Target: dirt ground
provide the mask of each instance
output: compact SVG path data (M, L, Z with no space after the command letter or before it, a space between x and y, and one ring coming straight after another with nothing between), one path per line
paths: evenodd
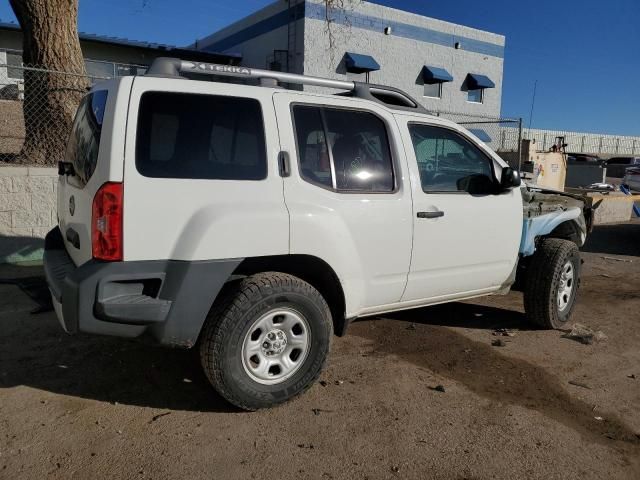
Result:
M640 470L640 222L626 224L597 228L584 250L585 266L574 320L604 332L608 338L588 346L563 337L563 332L537 330L523 319L521 294L425 308L353 323L346 337L335 339L328 367L318 383L305 395L280 408L252 413L239 412L226 404L208 386L193 352L162 349L120 339L64 335L52 312L32 314L43 294L41 268L0 267L0 279L22 277L16 282L0 282L0 478L128 478L393 479L397 478L510 479L639 479ZM496 328L516 329L513 337L493 336ZM506 346L491 346L498 337Z

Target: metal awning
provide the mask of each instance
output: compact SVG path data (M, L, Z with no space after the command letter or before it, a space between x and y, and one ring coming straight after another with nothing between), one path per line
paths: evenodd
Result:
M423 80L425 84L433 84L440 83L449 82L453 81L453 78L446 69L443 68L424 65L423 67L422 74Z
M482 129L478 128L470 128L469 131L470 132L483 142L488 143L492 142L492 139L486 131Z
M469 90L473 90L489 88L495 88L495 83L485 75L475 74L470 73L467 75L466 82L467 87Z
M346 52L344 58L347 71L353 73L361 73L375 71L380 70L380 66L373 57L366 55L349 52Z

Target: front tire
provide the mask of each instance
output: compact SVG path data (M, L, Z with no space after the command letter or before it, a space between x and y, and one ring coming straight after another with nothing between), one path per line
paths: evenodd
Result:
M318 291L306 282L291 275L275 272L267 272L254 275L227 286L210 311L203 329L200 351L201 362L206 375L217 392L229 402L245 410L254 410L271 407L287 401L308 389L319 376L326 363L333 333L331 314L327 303Z
M580 274L581 262L578 248L572 241L554 238L545 238L540 241L534 254L527 268L524 292L524 303L526 315L529 320L542 328L551 329L561 329L567 324L573 311L580 281Z

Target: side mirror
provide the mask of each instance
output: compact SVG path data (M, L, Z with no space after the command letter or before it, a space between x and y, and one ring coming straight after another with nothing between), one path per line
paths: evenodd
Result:
M512 188L519 187L521 183L521 179L518 171L510 167L506 167L502 169L501 178L500 184L502 189L507 190Z

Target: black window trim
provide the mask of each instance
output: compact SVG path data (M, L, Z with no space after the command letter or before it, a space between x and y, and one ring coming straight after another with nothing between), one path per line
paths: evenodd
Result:
M296 149L297 165L299 178L305 182L333 193L344 194L384 195L395 194L400 191L400 186L398 173L400 170L396 155L397 147L396 139L390 133L389 123L380 115L368 109L334 105L325 103L311 103L299 101L290 102L289 109ZM293 110L295 106L314 107L320 109L323 126L325 133L325 142L328 141L326 133L328 132L324 111L326 109L341 110L371 114L377 118L383 123L389 148L393 178L393 189L388 191L376 191L354 190L338 189L335 171L332 149L328 149L332 175L332 188L301 176L301 159L296 124Z
M498 182L495 169L495 160L483 150L480 146L464 133L456 129L446 126L426 122L414 121L407 121L407 128L410 138L411 136L410 127L414 125L421 126L425 126L438 128L449 131L461 137L476 147L484 158L489 161L491 169L493 182L498 186ZM472 194L466 191L459 191L425 190L422 184L422 180L420 176L420 172L418 167L418 174L420 179L420 187L423 193L428 194L448 194L459 195L480 196L477 194ZM413 152L416 166L418 166L418 161L412 139L411 146Z
M133 145L134 151L134 158L133 162L137 173L146 178L176 180L205 181L209 182L213 181L228 182L262 182L268 180L271 172L269 153L264 110L262 102L260 98L251 96L242 96L203 92L186 92L182 90L163 90L149 89L141 92L136 102L135 125L134 129L135 133ZM143 97L146 93L159 93L189 95L221 97L236 99L247 99L256 101L259 107L263 133L263 141L266 169L264 177L259 179L230 179L208 178L185 178L163 177L155 177L146 175L139 170L137 164L137 151L138 133L140 114L140 107Z
M329 147L328 136L328 125L326 119L325 108L319 108L320 117L323 129L323 136L328 156L329 156L330 168L332 179L332 189L337 191L337 182L335 166L335 162L333 154L333 149ZM298 164L300 167L300 155L298 154L300 151L297 144L297 131L293 130L296 134L296 141Z

